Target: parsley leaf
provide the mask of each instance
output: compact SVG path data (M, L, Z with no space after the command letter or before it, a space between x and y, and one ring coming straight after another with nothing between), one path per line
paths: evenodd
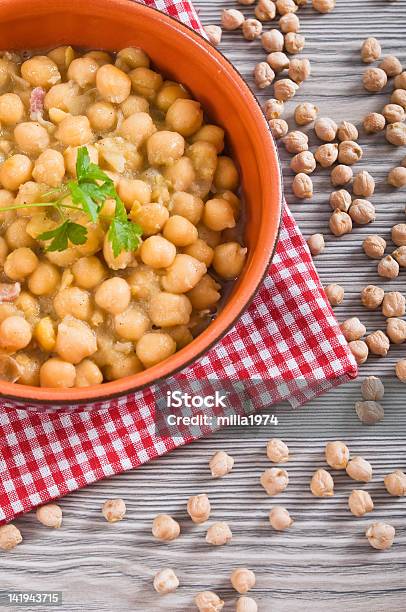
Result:
M86 212L93 222L96 222L98 218L99 208L94 198L86 187L87 186L98 188L95 184L94 186L89 183L79 184L71 180L68 184L72 199L75 204L80 204L85 212ZM104 201L105 197L101 200Z
M79 245L85 243L87 238L87 229L82 225L73 222L69 220L66 220L59 226L51 230L45 232L39 235L37 239L46 241L51 240L53 241L46 247L45 251L62 251L68 248L68 240L73 244Z
M116 217L111 221L108 233L109 240L111 243L114 257L118 257L121 251L134 251L138 248L143 231L140 226L128 220L127 218L123 219Z

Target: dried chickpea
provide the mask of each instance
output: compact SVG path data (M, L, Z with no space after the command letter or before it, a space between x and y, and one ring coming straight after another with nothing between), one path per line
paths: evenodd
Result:
M303 152L308 150L308 136L300 131L290 131L283 139L283 143L286 149L289 153L296 154Z
M324 168L329 167L333 165L337 159L338 155L338 145L334 143L327 143L319 146L316 150L314 156L317 162Z
M386 128L385 135L386 139L392 144L396 146L404 146L406 143L406 127L405 123L399 121L394 123L388 124Z
M224 601L219 598L216 593L209 591L200 592L196 595L194 600L199 612L221 612L224 605Z
M216 25L208 25L203 27L211 44L216 47L221 43L222 33L222 28Z
M383 58L378 67L385 72L388 77L394 77L402 73L402 66L398 58L392 55L388 55Z
M10 523L0 527L0 549L5 550L11 550L21 543L23 539L21 533L17 527Z
M402 267L406 267L406 246L402 246L398 248L392 253L392 255L395 259L401 268Z
M307 79L308 79L311 73L311 68L309 60L306 58L293 58L290 62L288 72L289 77L298 84L300 84Z
M296 93L298 86L295 82L290 79L281 79L275 83L274 88L274 94L275 98L284 102L293 98Z
M371 353L377 355L384 357L387 353L389 351L390 345L389 339L384 332L378 330L368 335L365 340Z
M397 261L390 255L388 255L380 260L378 264L377 271L380 276L385 278L392 279L396 278L399 274L399 265Z
M406 89L406 71L403 71L403 72L395 77L394 82L394 88L397 89Z
M256 578L254 572L246 568L238 568L232 572L230 577L230 581L233 587L238 593L242 594L246 593L254 587L256 582Z
M236 612L258 612L258 608L257 604L254 599L253 599L249 597L243 596L238 599L236 607Z
M397 122L404 121L406 115L405 111L403 107L397 104L387 104L382 108L382 113L388 123L393 123Z
M265 470L262 474L260 480L261 485L269 496L273 496L279 494L287 488L289 481L288 472L281 468L271 468Z
M396 225L392 227L391 234L392 240L396 246L406 246L406 223L402 223Z
M354 177L353 186L353 193L358 196L362 196L367 198L373 195L375 188L375 182L373 178L369 173L365 171L361 171Z
M357 364L360 365L366 362L369 354L369 350L367 345L364 341L358 340L360 341L353 341L349 343L349 347L351 352L354 357Z
M382 305L382 312L384 316L388 318L393 317L403 317L406 311L405 306L406 301L404 296L398 291L393 292L388 292L384 297Z
M207 531L206 538L206 542L211 545L218 546L227 544L231 541L232 537L232 533L227 523L225 522L216 522L209 527Z
M384 254L386 247L386 241L378 235L371 235L366 238L363 242L363 248L365 253L368 257L376 259L380 259Z
M312 152L307 150L305 150L295 155L292 159L290 165L291 168L295 174L303 173L307 174L311 174L315 170L316 166L316 161Z
M295 0L276 0L276 6L277 10L280 15L285 15L291 13L295 13L298 9L298 7L294 1Z
M348 506L351 512L354 516L359 517L363 516L367 513L371 512L374 508L374 504L370 495L367 491L361 490L352 490L348 500Z
M336 236L341 236L350 233L352 230L352 220L350 216L345 212L338 209L335 209L330 218L329 222L329 226L332 233Z
M397 362L395 368L396 375L399 380L403 383L406 383L406 359L402 359Z
M343 142L344 141L356 141L359 135L357 129L355 125L347 121L343 121L338 127L337 134L338 139Z
M322 469L318 469L314 474L311 480L310 487L312 494L317 497L328 497L333 496L334 492L334 483L333 479L330 474L326 470Z
M280 506L276 506L272 508L269 514L269 520L271 525L274 529L278 531L282 531L290 527L293 523L293 521L289 514L288 510L285 508Z
M382 381L378 378L374 376L369 376L364 379L361 386L361 393L364 400L371 401L379 401L383 399L385 390Z
M338 155L338 159L339 163L351 165L358 162L362 157L363 153L362 149L356 142L352 141L342 141L339 146Z
M284 36L279 30L273 29L266 32L261 36L261 42L263 47L268 53L272 52L283 51L284 45Z
M384 290L377 286L369 285L364 287L361 293L361 302L367 309L371 310L375 310L380 307L384 298Z
M264 107L265 116L268 120L277 119L281 117L284 111L284 103L281 101L273 98L266 101Z
M368 37L363 43L361 49L361 58L364 63L372 63L376 61L380 58L381 54L381 46L378 40L373 37Z
M349 449L343 442L339 441L335 441L333 442L328 442L325 448L325 454L328 465L334 469L338 470L345 469L348 463L349 459Z
M339 186L347 184L352 181L353 175L353 171L351 167L342 164L338 164L340 165L335 166L331 172L330 177L331 182L333 186Z
M384 480L384 484L386 489L390 495L399 497L406 496L406 474L400 470L395 470L395 471L385 476Z
M320 254L324 251L325 247L325 243L324 236L321 234L314 234L307 239L307 244L312 255L312 256L316 256Z
M300 53L303 49L305 45L305 37L297 32L289 32L285 34L284 40L284 44L286 51L290 54L295 54ZM307 69L310 74L310 63Z
M260 20L254 19L246 19L242 25L242 30L244 38L249 41L253 41L261 35L262 31L262 24Z
M278 73L289 68L290 61L286 54L282 52L274 52L267 55L269 56L265 59L274 72ZM276 101L281 105L283 111L283 103L279 101ZM274 118L273 116L268 118Z
M386 523L382 522L376 522L371 525L366 531L366 536L369 542L372 547L379 550L383 550L387 549L391 547L393 543L395 535L395 529L390 525Z
M160 570L156 573L153 581L153 585L156 592L160 594L165 594L170 593L175 591L179 585L179 581L174 571L170 568L167 568Z
M406 321L398 318L389 318L387 322L387 327L386 331L387 335L392 343L397 344L403 344L406 340Z
M331 208L334 210L338 209L344 212L348 212L352 202L350 193L346 189L341 189L336 191L331 192L329 200ZM326 146L325 144L321 146Z
M390 100L391 103L398 104L401 106L406 110L406 90L402 89L395 89L392 94Z
M289 458L289 449L287 445L280 439L275 438L268 441L266 450L267 456L270 461L274 463L281 463L286 462Z
M400 166L394 168L390 171L388 175L387 182L391 185L397 188L401 188L406 186L406 167Z
M300 104L295 108L294 115L295 122L299 125L306 125L314 121L317 117L318 107L310 103L306 102Z
M102 507L102 513L104 517L108 522L112 523L117 522L123 519L126 513L126 506L124 500L118 498L116 499L110 499L105 502Z
M261 62L256 64L253 74L255 83L258 88L263 89L271 85L275 77L275 73L267 62Z
M276 14L276 7L275 3L271 0L258 0L257 4L254 11L256 17L261 21L270 21L274 19Z
M57 528L61 527L62 523L62 511L58 504L50 503L45 505L38 507L36 511L36 516L37 520L45 526L52 528Z
M385 72L380 68L372 67L365 70L362 81L365 89L370 92L379 92L384 88L387 83L387 76Z
M372 222L376 219L376 215L375 208L372 203L367 200L359 199L354 199L349 210L349 214L354 222L361 224L366 224Z
M313 184L311 178L307 175L303 173L298 173L294 178L292 182L292 190L294 194L297 198L304 199L308 199L312 197L313 193Z
M315 133L319 139L324 141L329 142L333 141L336 137L337 132L338 128L336 123L332 119L324 117L316 119L314 126Z
M366 334L366 328L357 317L353 317L346 320L342 323L340 325L341 330L347 342L359 340Z
M363 123L364 130L368 133L377 133L384 130L386 122L385 118L381 113L371 112L364 118Z
M201 494L194 496L190 497L187 504L187 511L190 517L194 523L199 524L203 523L207 521L210 515L211 510L211 506L207 494Z
M300 29L300 22L298 16L293 13L288 13L284 15L279 19L279 25L281 32L285 34L291 32L297 33Z
M152 528L152 532L153 536L159 540L164 541L171 541L175 539L179 536L180 532L180 528L179 523L170 516L166 514L160 514L154 518Z
M327 298L331 306L335 306L339 305L343 302L344 298L344 288L339 285L334 283L329 285L324 288Z
M327 13L332 11L335 7L335 0L312 0L312 5L315 10L321 13Z
M287 122L285 120L278 118L280 119L271 119L268 123L272 134L275 139L277 140L284 137L288 132L289 127L288 126Z
M245 17L241 11L234 9L223 9L221 19L221 24L224 29L230 31L235 30L241 27L245 21Z
M214 454L209 463L209 467L213 478L220 478L231 472L234 465L234 459L224 451L219 451Z

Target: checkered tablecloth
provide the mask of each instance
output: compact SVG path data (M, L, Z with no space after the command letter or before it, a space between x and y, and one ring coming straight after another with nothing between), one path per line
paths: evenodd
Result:
M276 381L270 398L261 392L253 399L256 410L279 399L288 399L295 407L356 375L356 365L324 294L306 244L287 206L285 205L278 247L267 276L254 301L234 328L202 358L186 370L176 375L174 384L184 384L197 379L219 378L225 380L263 380ZM86 407L74 406L61 412L40 413L33 410L19 409L4 400L0 412L0 521L9 521L16 515L103 478L138 466L179 446L190 442L207 432L182 429L177 436L167 435L155 427L155 403L154 389L147 389L137 394L97 406L94 411L86 411ZM192 5L184 0L145 0L146 4L155 6L203 33L198 17Z

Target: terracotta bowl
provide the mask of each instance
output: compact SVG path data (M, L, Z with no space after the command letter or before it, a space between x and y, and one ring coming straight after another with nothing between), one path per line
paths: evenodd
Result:
M246 212L245 240L250 252L247 263L224 308L214 322L189 345L161 363L141 373L112 382L87 388L60 390L32 387L0 381L0 395L21 402L58 405L67 404L89 404L124 395L170 375L190 364L223 336L239 318L259 287L272 258L278 232L281 210L281 178L276 150L265 119L257 102L240 75L227 60L198 34L175 20L153 9L129 0L52 0L0 0L0 44L2 49L48 49L63 44L70 44L86 48L114 50L133 45L141 47L148 53L157 69L169 78L183 83L201 103L212 120L225 128L228 138L228 145L240 168Z

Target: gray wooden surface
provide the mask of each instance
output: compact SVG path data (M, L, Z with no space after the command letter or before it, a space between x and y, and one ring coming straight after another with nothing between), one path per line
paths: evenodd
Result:
M235 610L236 597L229 584L229 575L236 566L248 566L257 573L257 585L253 593L262 612L326 611L399 612L406 610L406 556L405 501L387 496L382 484L383 476L394 468L406 469L406 418L404 386L387 383L385 422L368 429L358 423L352 407L359 394L358 381L331 393L294 413L284 408L278 408L279 426L250 429L228 429L139 469L96 484L63 499L64 523L60 530L50 531L38 524L32 514L17 520L25 541L14 552L1 555L0 589L63 590L64 609L74 612L79 610L156 612L160 611L185 612L193 611L193 596L198 590L215 589L226 601L225 611ZM359 122L368 111L381 109L389 94L368 95L360 87L363 68L358 52L361 41L370 34L380 38L385 53L397 53L406 66L406 0L338 0L335 12L321 17L308 7L299 13L307 43L304 54L311 59L313 75L288 106L288 118L299 101L315 101L323 115ZM378 181L374 201L379 215L373 226L356 229L352 234L341 239L332 238L327 232L329 181L327 173L318 171L314 177L315 195L311 202L297 202L290 196L290 174L285 153L281 151L288 200L305 235L320 231L327 233L327 249L316 261L323 283L338 281L346 288L345 304L336 310L339 320L358 314L371 331L385 324L380 314L364 312L359 301L359 291L366 283L377 283L376 263L367 260L360 249L363 235L376 232L388 239L391 225L404 221L405 194L385 187L385 174L406 152L387 146L382 136L370 137L360 134L365 156L358 167L368 169ZM356 520L346 508L348 493L359 485L335 472L336 494L333 499L319 500L311 496L308 485L312 470L323 465L323 448L327 439L346 439L353 454L363 454L374 466L374 480L366 486L376 503L374 514ZM275 435L286 439L292 451L289 488L274 499L267 497L259 484L259 474L269 465L265 453L266 440ZM193 526L184 511L189 495L207 491L213 506L212 519L228 521L235 537L229 546L211 549L204 543L205 525ZM236 64L250 84L253 65L265 57L258 42L246 43L239 33L225 33L221 50ZM363 534L367 525L382 518L393 524L397 531L395 546L387 552L376 552L369 547ZM155 542L150 533L152 518L163 511L174 515L181 522L182 536L168 545ZM176 594L160 597L152 589L152 576L160 567L174 567L182 583ZM222 448L236 457L234 472L220 481L210 480L207 464L211 455ZM128 506L127 518L119 524L108 525L99 512L104 499L123 496ZM287 533L272 532L266 519L270 508L277 503L288 507L296 523ZM406 355L404 347L392 348L387 359L371 358L361 372L392 375L395 360ZM236 7L234 2L219 0L201 0L197 3L203 23L218 23L221 7ZM384 283L386 287L404 289L404 273L394 283ZM243 7L244 14L253 10Z

